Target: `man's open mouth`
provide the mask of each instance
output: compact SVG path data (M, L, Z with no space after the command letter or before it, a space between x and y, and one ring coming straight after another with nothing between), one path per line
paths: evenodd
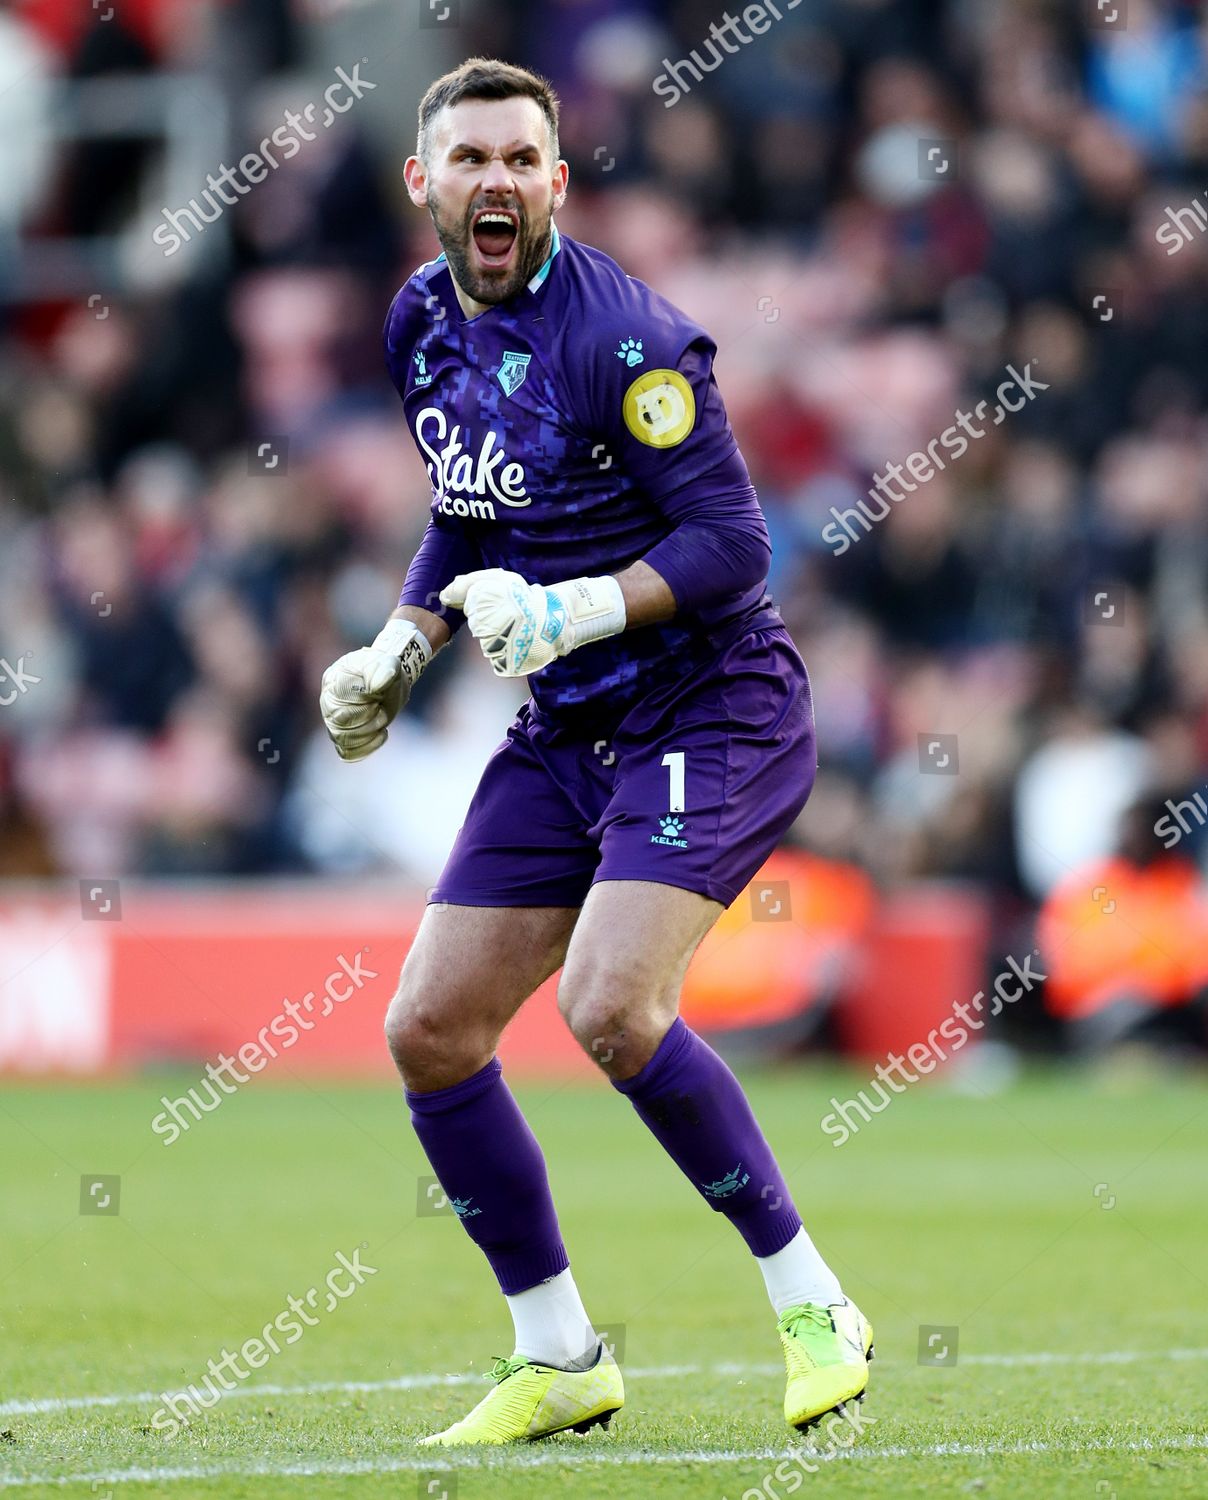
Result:
M499 267L507 265L518 237L519 223L518 215L511 211L497 210L482 210L475 216L472 227L472 236L476 247L485 265Z

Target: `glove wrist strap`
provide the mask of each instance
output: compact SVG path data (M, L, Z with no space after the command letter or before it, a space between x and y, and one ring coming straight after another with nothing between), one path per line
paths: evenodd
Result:
M626 607L620 584L614 576L607 575L591 578L583 577L558 585L556 591L567 612L568 623L572 626L572 643L577 646L622 632L626 626Z
M388 621L371 644L373 648L387 653L398 658L411 686L415 685L433 654L432 647L422 630L412 621L394 618Z

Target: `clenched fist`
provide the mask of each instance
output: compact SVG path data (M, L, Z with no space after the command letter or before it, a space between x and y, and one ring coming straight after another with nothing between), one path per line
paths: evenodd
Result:
M465 610L468 626L497 675L508 677L523 676L538 671L578 646L623 631L626 623L626 607L619 582L613 577L580 578L549 586L530 584L516 572L495 568L458 575L440 592L441 603Z
M389 724L408 700L410 692L432 655L432 648L423 633L412 621L390 620L372 644L342 655L323 673L319 704L324 723L341 759L352 762L366 758L386 741Z

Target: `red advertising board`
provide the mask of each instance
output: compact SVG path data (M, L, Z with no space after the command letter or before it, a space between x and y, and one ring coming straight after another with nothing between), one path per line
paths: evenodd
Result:
M413 890L321 884L171 887L123 881L52 894L12 890L0 897L0 1072L72 1074L197 1063L244 1054L244 1065L286 1076L325 1073L394 1077L382 1033L383 1018L423 908ZM987 922L982 902L966 892L925 886L897 893L869 910L859 931L846 933L847 948L820 937L799 905L791 914L798 925L760 924L764 911L744 893L699 951L685 984L685 1017L712 1034L818 1000L838 964L845 971L836 1006L841 1034L852 1053L875 1058L914 1043L983 982ZM553 978L520 1011L504 1036L500 1056L512 1071L589 1076L594 1071L558 1016ZM776 887L787 900L793 883L786 877Z

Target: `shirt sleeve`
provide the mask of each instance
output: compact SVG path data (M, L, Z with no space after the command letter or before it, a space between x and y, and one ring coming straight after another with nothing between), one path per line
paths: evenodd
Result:
M439 599L440 591L458 574L483 568L480 551L455 521L433 514L429 520L419 547L408 569L398 605L416 606L426 609L444 621L453 635L465 623L464 610L444 606Z
M584 418L593 438L600 439L622 473L656 502L738 452L712 368L717 345L705 331L661 299L650 298L633 306L632 335L618 338L610 334L591 341L580 380L586 407ZM613 332L622 325L611 318Z
M712 368L717 347L708 333L669 303L643 289L626 305L623 317L632 319L632 333L614 338L620 323L614 316L608 334L591 340L582 379L589 432L600 440L626 480L636 486L674 528L642 558L669 584L679 609L706 617L764 591L771 552L766 525L748 472L733 435Z
M680 610L708 614L713 607L746 595L759 597L765 584L772 553L766 524L744 461L736 450L712 469L660 498L659 508L675 527L641 559L665 579Z

